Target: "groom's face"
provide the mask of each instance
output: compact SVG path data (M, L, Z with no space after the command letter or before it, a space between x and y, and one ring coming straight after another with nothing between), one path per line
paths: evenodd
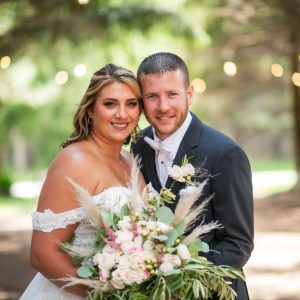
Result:
M140 79L142 90L142 94L145 114L148 121L153 126L158 137L163 140L170 136L172 134L181 126L185 119L189 110L189 106L192 102L193 90L192 86L187 86L184 74L180 69L173 71L169 71L162 74L154 74L148 75L142 74Z

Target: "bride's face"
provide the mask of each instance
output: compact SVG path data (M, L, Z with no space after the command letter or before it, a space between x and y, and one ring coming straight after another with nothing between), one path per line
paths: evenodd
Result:
M91 112L93 119L92 131L101 139L103 139L109 142L118 142L122 143L131 133L137 125L140 112L139 101L130 86L124 83L115 82L103 87L99 95Z

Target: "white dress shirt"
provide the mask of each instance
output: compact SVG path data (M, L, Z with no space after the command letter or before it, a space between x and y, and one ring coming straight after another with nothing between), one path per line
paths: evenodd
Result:
M155 150L155 160L157 173L162 186L166 186L165 185L169 175L169 169L171 168L180 144L192 120L192 117L190 113L188 113L186 118L182 125L171 135L167 138L162 141L158 138L153 127L153 131L154 141L158 143L162 147L166 150Z

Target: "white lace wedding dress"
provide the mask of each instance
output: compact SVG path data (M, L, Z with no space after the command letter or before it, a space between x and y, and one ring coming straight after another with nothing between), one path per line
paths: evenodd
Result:
M88 250L92 247L95 241L95 230L86 219L85 210L81 207L60 213L54 213L50 210L45 210L43 213L39 212L33 212L32 217L33 229L45 232L50 232L59 228L66 228L66 226L80 222L74 233L74 239L73 244ZM40 273L37 273L19 300L82 300L83 298L67 292L58 287ZM119 211L123 205L127 203L132 195L132 191L130 189L123 187L112 187L105 190L99 194L92 197L95 202L98 203L103 210L111 210L115 212Z

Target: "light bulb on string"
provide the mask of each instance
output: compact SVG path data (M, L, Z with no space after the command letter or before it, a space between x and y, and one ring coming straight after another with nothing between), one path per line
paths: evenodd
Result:
M237 67L235 63L231 61L227 61L226 63L225 61L223 68L226 75L231 76L235 76L237 72Z
M276 64L272 64L271 68L271 72L273 76L278 77L282 77L283 75L283 68L280 64L274 63Z
M57 72L55 76L55 82L59 85L64 85L68 80L68 73L66 71L62 70L62 71Z
M10 66L11 60L9 56L3 56L0 61L0 65L1 69L6 69Z

